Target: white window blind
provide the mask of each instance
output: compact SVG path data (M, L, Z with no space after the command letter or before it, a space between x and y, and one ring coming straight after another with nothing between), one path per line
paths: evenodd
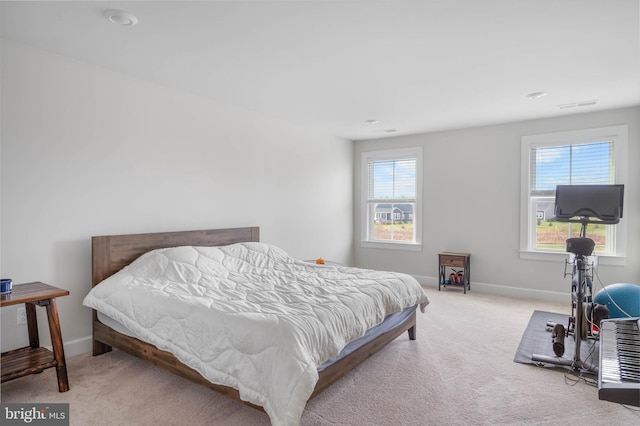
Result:
M611 140L602 142L584 143L554 146L532 147L530 157L531 161L530 168L530 196L555 196L555 185L588 184L615 184L614 152L614 144Z
M414 201L416 197L416 158L394 160L372 161L368 163L368 201L392 202L397 201Z

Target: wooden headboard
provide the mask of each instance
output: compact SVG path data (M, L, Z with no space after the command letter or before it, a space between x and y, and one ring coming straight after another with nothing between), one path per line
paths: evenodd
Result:
M92 236L92 286L95 286L105 279L122 269L143 254L154 249L187 245L200 246L219 246L242 242L259 242L259 227L247 227L243 228L236 228L190 231L136 234L104 236Z

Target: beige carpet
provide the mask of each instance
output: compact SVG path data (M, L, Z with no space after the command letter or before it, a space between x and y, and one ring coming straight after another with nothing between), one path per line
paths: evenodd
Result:
M521 337L534 310L569 313L569 306L544 302L496 297L471 291L465 295L457 289L438 290L428 288L432 302L425 313L418 316L417 340L412 342L403 335L308 404L302 420L302 425L497 425L530 424L564 425L573 424L606 425L640 425L640 410L598 400L597 388L582 381L575 381L561 372L512 362ZM270 425L266 415L190 382L172 375L124 353L116 351L97 357L83 355L67 359L71 391L58 394L54 370L2 384L1 402L70 402L70 425Z

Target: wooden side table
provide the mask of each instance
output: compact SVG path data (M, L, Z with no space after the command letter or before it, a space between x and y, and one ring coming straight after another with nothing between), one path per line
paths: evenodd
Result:
M55 298L68 295L69 291L40 282L34 282L18 285L14 285L11 293L1 295L0 307L15 305L25 303L30 346L9 351L1 354L1 383L28 375L41 372L45 369L55 367L57 372L58 386L60 392L65 392L69 390L68 378L57 307ZM53 352L40 346L36 313L36 306L42 306L46 307Z
M453 286L462 286L466 295L467 290L470 290L470 253L443 252L438 254L439 259L438 263L439 277L439 292L442 285L445 287L448 285ZM463 277L460 283L456 283L446 282L447 276L446 277L447 268L462 268Z

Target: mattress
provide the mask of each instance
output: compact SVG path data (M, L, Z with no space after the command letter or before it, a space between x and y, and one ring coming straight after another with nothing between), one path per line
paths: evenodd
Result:
M417 310L417 305L412 307L407 308L402 311L388 315L383 322L367 330L363 336L347 344L338 355L334 356L317 367L319 373L334 363L347 356L362 346L374 340L381 335L392 329L406 320ZM97 312L98 319L101 323L122 334L142 340L141 337L116 320L101 312Z

